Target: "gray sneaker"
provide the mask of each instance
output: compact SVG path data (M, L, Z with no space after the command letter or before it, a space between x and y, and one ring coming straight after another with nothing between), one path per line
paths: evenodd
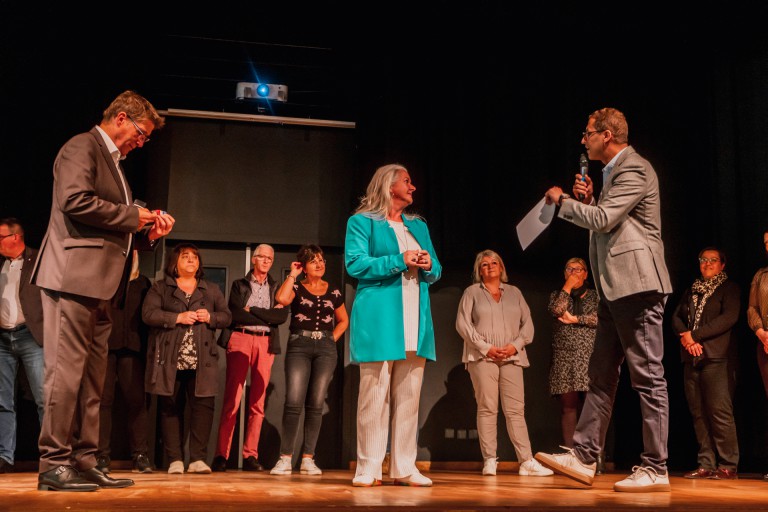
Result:
M557 454L536 453L534 458L542 464L555 472L566 476L586 485L592 485L596 470L596 463L589 464L585 464L576 457L572 449L560 446L567 450L565 453Z

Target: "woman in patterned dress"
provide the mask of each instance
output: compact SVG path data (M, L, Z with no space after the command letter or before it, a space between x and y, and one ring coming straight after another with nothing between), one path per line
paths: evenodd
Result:
M208 442L214 417L214 408L219 378L218 347L215 341L215 330L227 327L231 321L231 314L219 286L204 279L200 252L194 244L182 243L174 247L169 256L164 278L156 281L147 293L142 309L142 318L151 329L148 345L145 384L146 391L158 395L158 413L160 417L162 437L169 465L168 474L184 474L184 420L186 403L190 407L189 448L189 473L210 473L211 469L206 463Z
M571 258L566 263L564 271L564 283L562 288L551 293L548 308L555 321L552 348L552 361L549 378L550 390L551 395L558 397L561 407L561 423L564 445L569 448L573 447L573 436L586 392L589 387L588 366L594 343L597 324L598 295L595 290L588 288L588 271L586 262L580 258Z
M292 471L292 457L301 415L304 411L304 430L300 474L321 475L322 471L314 461L315 449L322 421L323 410L328 388L337 364L338 356L336 343L340 340L350 323L341 291L338 286L333 286L323 279L327 263L322 250L318 245L309 244L301 247L297 254L297 261L292 262L290 272L276 294L276 301L284 306L290 306L290 331L284 364L286 388L286 395L282 421L282 436L279 460L271 471L271 475L290 475ZM305 277L300 283L297 279L303 270Z

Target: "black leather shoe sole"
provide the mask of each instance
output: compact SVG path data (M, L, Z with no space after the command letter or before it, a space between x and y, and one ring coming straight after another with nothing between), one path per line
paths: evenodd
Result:
M62 486L52 484L48 483L38 483L38 491L49 491L72 492L90 492L98 490L100 487L96 484L88 483L77 484L73 484Z

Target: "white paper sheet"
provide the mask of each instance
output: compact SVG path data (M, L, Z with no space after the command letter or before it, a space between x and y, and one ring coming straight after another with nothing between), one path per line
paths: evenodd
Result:
M519 241L524 251L530 244L551 222L554 216L555 208L554 204L547 205L545 198L542 198L518 224L516 228Z

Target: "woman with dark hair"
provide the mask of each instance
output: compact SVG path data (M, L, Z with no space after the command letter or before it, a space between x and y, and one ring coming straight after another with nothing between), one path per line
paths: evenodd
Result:
M729 279L724 271L726 260L724 252L715 247L707 247L699 253L698 261L701 274L684 293L672 317L673 328L680 336L684 378L684 388L692 418L694 431L699 445L698 457L698 468L685 474L686 479L736 479L739 451L732 402L735 380L732 364L736 356L736 344L732 340L732 329L738 320L740 309L740 287Z
M342 292L339 287L333 286L323 279L326 263L322 249L316 245L304 245L297 252L297 261L292 262L290 272L276 294L276 301L284 306L290 305L290 331L284 365L285 371L286 393L282 422L281 457L270 473L274 475L290 475L292 471L292 457L301 415L304 411L304 431L300 474L321 475L322 471L314 461L315 449L321 425L325 398L337 364L338 355L336 344L346 331L349 321ZM298 278L303 271L306 277L299 283Z
M145 382L146 391L158 395L158 410L161 420L161 432L169 465L168 474L184 474L183 450L184 416L186 403L190 404L189 453L188 473L210 473L212 469L206 464L207 446L213 421L215 398L218 386L218 347L214 340L215 330L229 326L231 315L221 291L217 285L204 279L200 252L194 244L183 243L174 247L169 256L164 278L157 280L147 294L142 309L143 320L150 327Z
M597 321L598 296L596 291L588 286L588 266L582 258L573 257L566 262L564 270L564 282L561 288L550 294L548 310L554 321L552 348L552 359L549 376L550 395L558 397L561 409L561 428L565 447L572 448L574 431L582 408L585 395L589 388L588 366L595 340Z

